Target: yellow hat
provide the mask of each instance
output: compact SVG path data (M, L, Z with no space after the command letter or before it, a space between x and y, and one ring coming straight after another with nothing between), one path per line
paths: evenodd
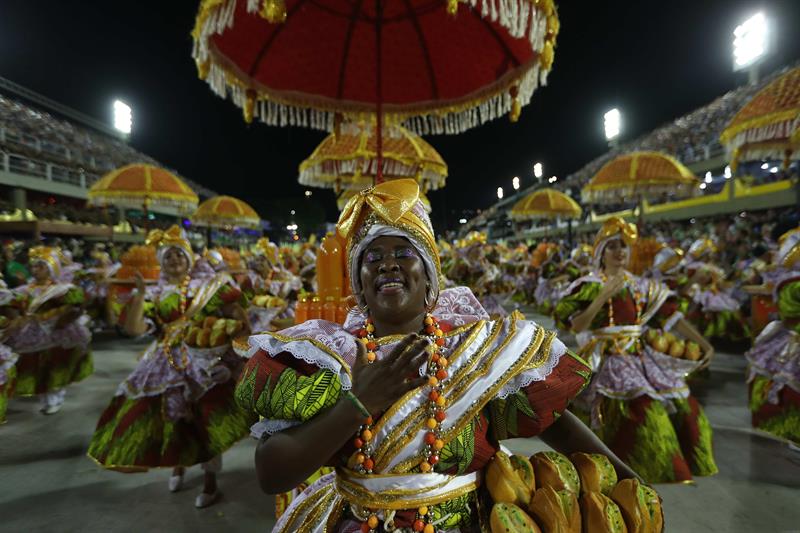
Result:
M178 225L174 225L165 231L157 229L150 231L146 239L146 245L157 247L157 259L161 264L164 253L170 248L177 248L184 252L191 266L194 262L194 254L184 231Z
M635 224L625 222L621 217L610 217L603 225L596 235L592 254L595 266L599 267L605 245L612 240L617 239L621 239L624 243L630 247L635 243L638 238L638 230Z
M31 264L38 262L45 263L48 267L53 278L58 278L60 275L62 264L60 259L61 255L59 248L44 246L36 246L29 249L29 260Z

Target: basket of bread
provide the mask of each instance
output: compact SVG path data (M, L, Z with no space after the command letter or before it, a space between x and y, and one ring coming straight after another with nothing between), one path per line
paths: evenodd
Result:
M663 515L659 495L651 488L634 479L618 480L615 470L606 456L598 454L574 453L569 458L557 452L540 452L529 458L499 451L485 469L485 484L492 501L492 507L489 522L492 533L660 533L663 529Z
M244 326L243 322L238 320L232 319L220 318L209 316L199 321L195 321L188 331L183 341L187 346L195 348L213 348L223 346L229 343L237 334L243 330Z
M279 297L270 295L257 295L250 302L252 306L263 308L286 308L288 304L285 300Z
M687 371L692 371L706 367L710 362L709 356L698 343L681 338L670 332L657 329L647 329L644 336L644 341L651 350L656 353L656 356L673 358L672 366L677 365Z

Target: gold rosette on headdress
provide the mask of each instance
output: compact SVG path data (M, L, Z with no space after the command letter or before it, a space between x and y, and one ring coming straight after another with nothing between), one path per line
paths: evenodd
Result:
M707 238L702 238L696 240L690 247L688 251L689 256L695 259L700 259L704 254L709 253L713 253L717 251L717 248L715 244L711 239Z
M30 248L28 253L30 262L32 264L36 262L43 262L47 264L53 277L59 277L61 269L60 252L57 248L45 246L36 246L31 248Z
M776 265L791 269L800 261L800 228L796 228L785 233L779 239L779 249L775 260Z
M193 264L194 255L191 246L182 229L178 225L174 225L165 231L157 229L151 230L146 239L145 244L149 246L154 246L159 250L158 255L160 262L162 251L170 247L177 247L184 251L190 263Z

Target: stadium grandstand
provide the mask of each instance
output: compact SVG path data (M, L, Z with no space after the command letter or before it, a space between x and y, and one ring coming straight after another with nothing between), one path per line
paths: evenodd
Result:
M567 232L567 221L558 221L555 227L547 220L522 223L513 223L507 214L513 205L526 195L540 188L549 187L567 193L581 205L585 214L574 228L579 232L593 230L608 217L614 215L638 215L636 201L614 205L588 205L581 201L581 188L608 162L619 155L636 151L657 151L673 156L685 165L704 182L698 198L680 202L668 195L653 204L644 205L644 219L677 221L754 210L792 206L799 202L795 192L800 166L796 161L784 170L781 160L742 163L734 174L728 165L729 158L719 141L721 132L743 105L762 88L779 76L799 65L795 63L772 72L757 82L738 87L720 96L708 104L632 140L621 142L554 184L541 177L540 182L504 198L461 226L461 235L474 230L487 232L490 239L520 240Z
M119 133L99 121L67 107L0 77L0 208L0 221L18 223L16 227L22 229L30 227L30 221L47 221L60 223L48 225L51 232L106 235L109 227L93 232L89 226L108 225L110 218L107 210L86 207L87 191L103 175L119 167L133 163L144 163L164 167L161 163L131 147ZM149 225L161 225L173 220L176 214L167 208L154 207ZM216 195L216 193L171 170L188 184L202 200ZM112 222L124 222L116 212ZM135 212L129 219L129 224L136 224Z

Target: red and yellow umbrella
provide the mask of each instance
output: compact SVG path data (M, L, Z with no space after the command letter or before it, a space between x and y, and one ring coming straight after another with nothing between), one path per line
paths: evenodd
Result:
M606 163L581 191L583 201L593 203L614 203L631 200L656 199L666 193L681 196L693 194L698 190L700 182L692 172L676 159L663 153L642 151L621 155Z
M196 210L192 217L192 221L199 226L214 227L242 227L257 228L260 224L260 218L257 212L245 202L234 197L221 195L205 200Z
M88 197L90 205L137 208L162 206L176 208L181 211L190 211L198 206L198 195L177 176L162 168L146 164L131 164L112 171L101 178L88 190Z
M720 141L729 151L733 168L740 161L749 161L767 159L783 160L787 166L793 155L796 157L800 141L800 67L796 67L767 85L752 97L732 119L721 135Z
M515 204L510 212L510 217L514 220L521 221L542 218L554 218L558 217L567 218L579 218L582 212L580 206L569 196L559 191L549 188L541 189L529 194Z
M219 96L231 98L243 110L246 121L258 118L270 125L297 125L332 131L344 116L378 115L378 124L404 122L414 133L458 133L509 113L514 120L540 84L544 84L552 65L559 22L553 0L423 0L350 2L341 0L203 0L192 33L199 74Z
M299 167L299 183L303 185L341 190L361 190L372 185L378 173L377 146L374 123L367 125L366 120L343 125L339 134L331 133ZM448 172L447 165L433 147L420 137L401 126L386 127L383 138L382 175L384 179L413 178L420 184L423 191L434 190L444 186Z

